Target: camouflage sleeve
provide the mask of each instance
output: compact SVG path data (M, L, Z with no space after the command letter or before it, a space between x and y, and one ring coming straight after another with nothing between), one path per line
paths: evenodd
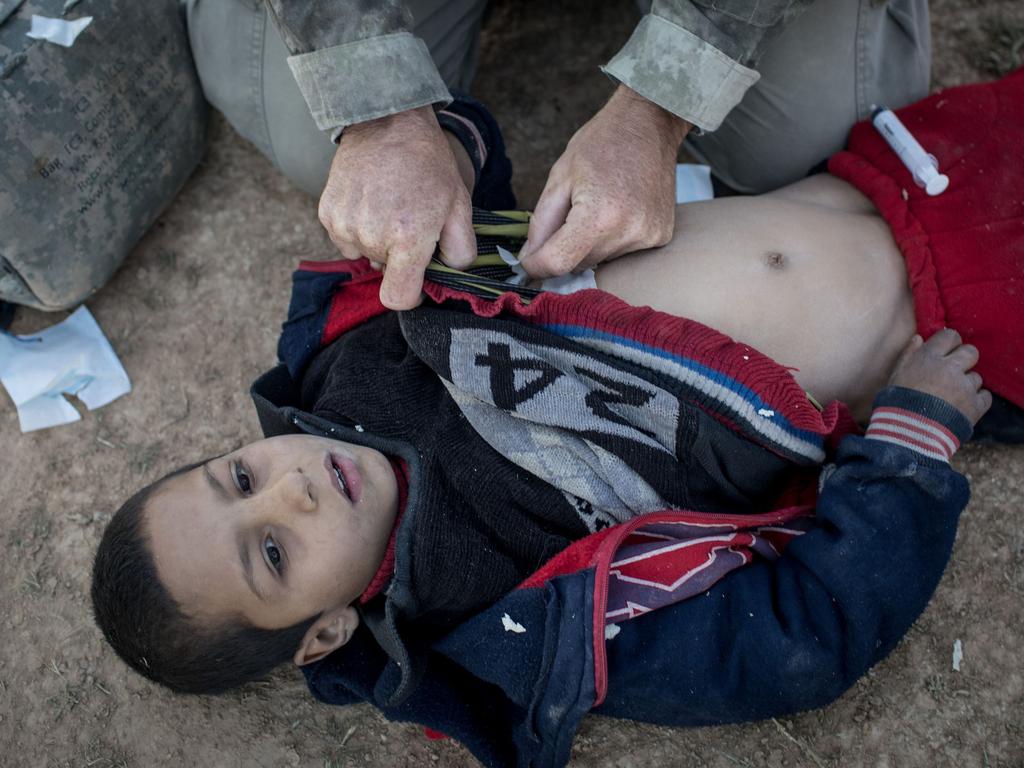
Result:
M753 68L766 43L814 0L654 0L652 11L642 19L627 44L603 69L605 73L650 100L705 131L716 130L730 111L760 76Z
M337 137L345 126L430 104L450 102L451 97L423 41L412 34L412 16L401 0L264 0L289 52L289 66L319 128Z

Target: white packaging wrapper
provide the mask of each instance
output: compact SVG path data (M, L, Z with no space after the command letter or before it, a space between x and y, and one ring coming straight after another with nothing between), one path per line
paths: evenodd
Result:
M706 165L692 164L676 164L676 204L713 199L713 188L710 175L710 167Z
M22 433L76 421L81 418L78 412L65 398L65 394L74 395L91 410L104 406L132 389L126 372L102 331L89 311L83 305L63 321L35 334L24 336L0 334L0 380L16 406Z
M92 21L94 17L88 16L69 21L37 15L33 15L31 19L31 26L30 31L26 33L29 38L44 40L65 47L71 47L79 35Z

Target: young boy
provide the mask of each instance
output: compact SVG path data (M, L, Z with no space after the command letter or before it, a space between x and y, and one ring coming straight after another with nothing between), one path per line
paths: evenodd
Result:
M667 672L646 656L660 643L647 619L605 646L593 646L609 674L683 675L686 682L666 686L675 708L655 714L636 699L629 681L607 687L609 713L667 722L722 722L815 706L836 695L892 648L924 606L943 570L968 490L947 461L991 403L976 371L988 359L953 330L937 330L915 271L907 288L903 232L891 234L866 197L838 179L817 176L773 194L683 206L673 243L599 268L596 293L481 299L475 291L428 284L429 304L398 316L375 304L377 281L368 265L307 265L299 275L280 350L284 362L253 388L265 433L289 432L178 472L137 493L114 517L98 552L92 592L97 618L111 644L134 669L179 691L217 691L258 677L289 657L306 666L316 696L337 703L367 698L394 715L445 728L488 760L499 754L488 740L497 689L538 718L529 728L543 736L550 711L527 704L547 697L558 662L544 667L548 688L501 674L519 652L482 642L458 644L468 620L580 538L659 510L686 509L706 514L657 520L733 532L699 564L716 574L682 602L651 617L685 616L688 653ZM816 520L783 512L818 474L830 438L843 439L821 481ZM848 435L841 407L813 408L805 392L825 401L844 399L868 426L866 438ZM480 713L445 686L468 672L487 690ZM1018 380L997 366L985 380L1018 406L1022 403ZM499 643L536 639L506 612ZM985 309L974 306L961 332L986 339ZM590 607L602 627L614 600L598 585ZM1019 74L984 93L1019 103ZM767 555L714 584L730 554L747 563L754 552ZM774 562L772 523L796 537ZM750 540L737 542L737 513L752 515ZM1019 280L1024 268L1012 251L1000 267ZM748 668L754 657L783 659L782 668ZM969 90L947 94L950 111L971 100ZM600 573L625 583L623 558ZM1020 324L1006 328L1011 348L1020 349ZM927 213L927 201L910 188L907 197ZM605 678L585 707L604 699ZM478 669L473 661L485 646L493 650ZM557 592L550 566L541 584Z

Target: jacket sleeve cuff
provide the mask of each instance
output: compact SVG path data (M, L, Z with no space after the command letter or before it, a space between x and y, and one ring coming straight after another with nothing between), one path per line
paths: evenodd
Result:
M916 390L900 387L886 387L875 399L873 412L865 435L867 439L878 440L902 446L928 458L948 463L961 444L970 438L972 431L971 423L959 410L942 399Z
M400 32L356 41L289 57L288 63L318 127L337 136L343 127L431 104L448 104L451 96L431 58L425 43L411 34Z
M688 30L662 17L649 14L641 20L628 42L602 70L608 75L661 107L705 131L715 131L730 111L739 103L745 93L761 77L756 71L744 66Z

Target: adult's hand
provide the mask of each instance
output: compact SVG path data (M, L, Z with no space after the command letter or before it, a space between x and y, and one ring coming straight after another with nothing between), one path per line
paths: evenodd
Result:
M667 244L673 233L675 214L675 160L680 145L691 125L620 84L608 103L572 137L564 153L552 168L530 223L528 239L520 255L522 265L532 277L542 278L562 275L632 251Z
M408 309L420 303L424 272L439 242L447 263L458 269L469 265L475 257L470 196L457 167L456 159L429 105L344 129L319 206L319 218L344 258L356 259L362 256L386 266L380 293L381 302L393 309Z

